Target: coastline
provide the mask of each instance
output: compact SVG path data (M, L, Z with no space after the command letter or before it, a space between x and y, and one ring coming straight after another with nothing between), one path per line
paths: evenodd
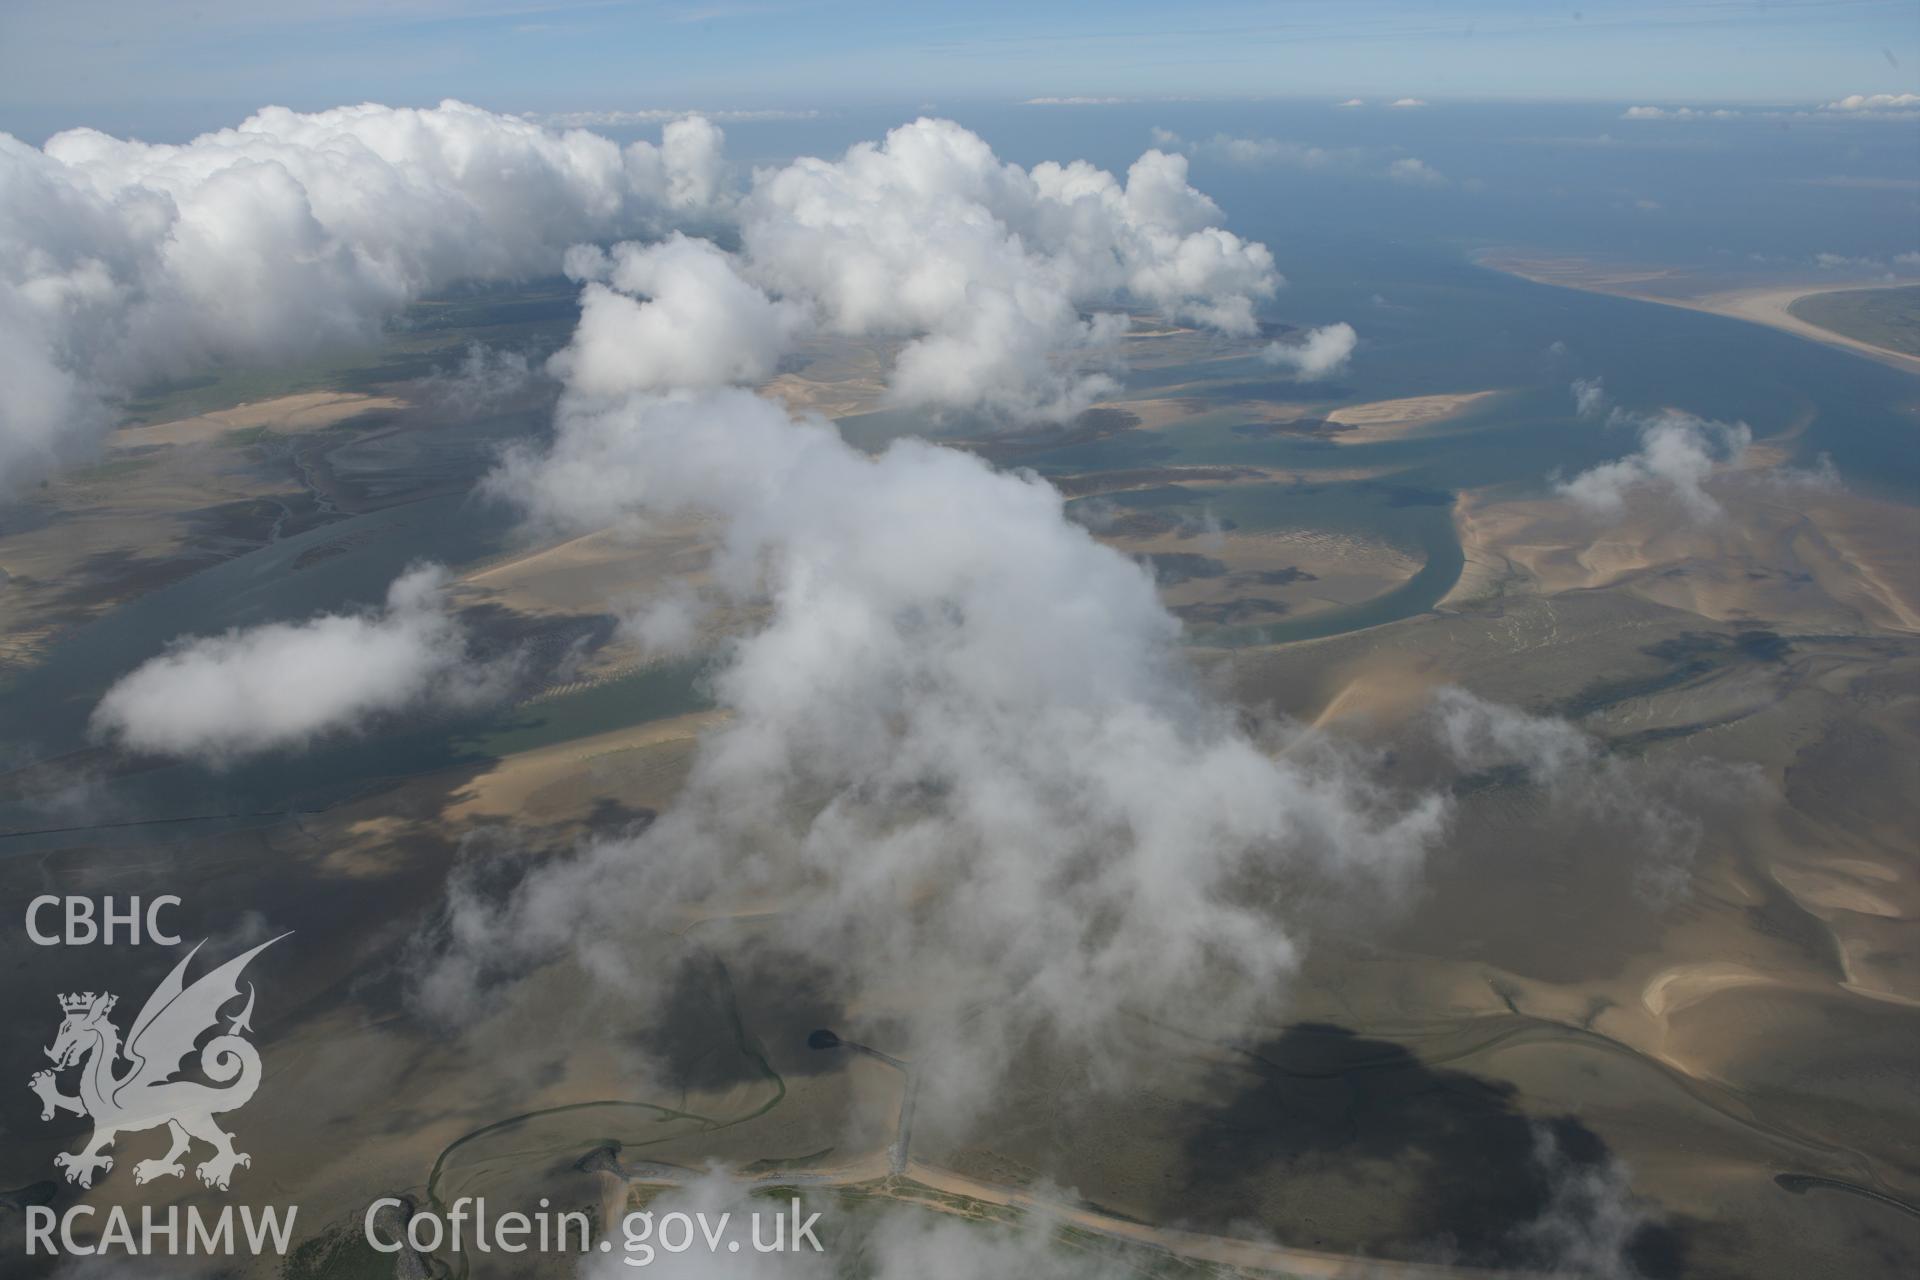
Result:
M1895 288L1914 281L1832 284L1775 285L1721 291L1691 296L1669 296L1632 289L1639 281L1660 278L1663 273L1614 272L1610 279L1591 274L1586 278L1571 270L1559 275L1541 269L1550 259L1526 260L1491 253L1474 259L1478 265L1535 283L1700 311L1767 327L1851 352L1909 373L1920 374L1920 359L1809 323L1790 313L1791 304L1803 298L1826 293Z

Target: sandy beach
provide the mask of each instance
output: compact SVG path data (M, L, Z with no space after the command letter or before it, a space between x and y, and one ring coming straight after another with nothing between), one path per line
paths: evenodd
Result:
M1885 284L1850 285L1769 287L1710 294L1691 300L1661 298L1649 295L1629 295L1703 311L1760 324L1823 343L1851 350L1908 372L1920 373L1920 359L1814 325L1790 313L1792 303L1812 295L1885 288Z
M1454 418L1500 394L1497 389L1470 392L1438 394L1395 399L1344 406L1327 413L1327 421L1352 428L1331 436L1334 444L1355 445L1397 438L1423 427Z
M1481 265L1538 283L1599 293L1705 312L1758 324L1853 352L1907 372L1920 373L1920 358L1882 347L1809 323L1792 314L1789 308L1795 301L1819 294L1890 288L1913 281L1832 284L1824 283L1777 285L1687 295L1655 293L1642 286L1659 279L1680 283L1674 272L1611 270L1577 259L1530 258L1493 254L1479 258Z

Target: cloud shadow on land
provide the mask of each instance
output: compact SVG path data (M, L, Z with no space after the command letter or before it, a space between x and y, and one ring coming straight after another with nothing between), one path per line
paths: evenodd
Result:
M1659 1280L1685 1273L1686 1242L1681 1228L1641 1218L1623 1205L1625 1184L1604 1140L1573 1116L1532 1118L1518 1108L1513 1085L1427 1064L1402 1045L1327 1023L1301 1023L1243 1051L1251 1062L1220 1073L1218 1104L1186 1142L1184 1172L1206 1225L1222 1229L1262 1221L1290 1175L1340 1171L1356 1189L1382 1178L1366 1165L1387 1165L1386 1178L1406 1180L1399 1237L1402 1247L1464 1263L1495 1267L1556 1268L1572 1260L1561 1239L1569 1233L1588 1241L1615 1233L1621 1241L1615 1274Z
M662 1080L681 1090L716 1091L780 1076L815 1074L841 1069L842 1056L808 1050L805 1038L812 1029L847 1025L846 1007L828 970L803 956L754 948L730 949L726 956L696 944L679 959L658 1006L626 1038L656 1064Z

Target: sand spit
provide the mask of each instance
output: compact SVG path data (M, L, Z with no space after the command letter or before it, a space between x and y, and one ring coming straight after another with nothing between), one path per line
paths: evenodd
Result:
M1649 299L1671 303L1768 326L1806 338L1857 352L1906 371L1920 373L1920 358L1883 347L1812 324L1791 313L1791 304L1802 298L1818 294L1887 288L1884 283L1746 289L1706 295L1690 300Z
M1395 439L1421 428L1457 417L1503 393L1495 389L1470 392L1437 394L1395 399L1345 406L1328 412L1327 421L1352 428L1332 435L1333 442L1342 445L1364 444Z
M1324 402L1259 399L1232 400L1198 394L1179 394L1188 387L1201 392L1213 385L1204 382L1165 388L1159 396L1106 402L1099 407L1125 413L1135 418L1138 429L1157 430L1186 425L1197 420L1236 420L1249 425L1270 428L1274 436L1330 440L1343 446L1396 439L1421 428L1458 417L1505 391L1501 389L1440 393L1353 404L1327 409Z
M1768 975L1739 964L1728 962L1704 962L1674 966L1661 971L1648 982L1640 998L1647 1011L1655 1019L1664 1019L1721 992L1741 987L1766 985L1777 980Z
M1799 299L1818 294L1888 288L1888 283L1806 284L1749 288L1692 294L1663 294L1640 288L1651 281L1680 281L1683 277L1671 270L1607 269L1577 258L1534 258L1493 254L1478 258L1480 265L1545 285L1601 293L1714 314L1758 324L1846 350L1910 373L1920 373L1920 359L1814 325L1792 314L1788 308Z
M664 806L677 790L699 736L727 718L722 712L703 712L641 724L507 756L448 797L440 816L443 823L463 823L487 819L511 820L521 823L562 820L578 816L598 784L610 784L615 773L627 790L622 800Z
M602 613L625 602L637 602L669 588L696 589L703 584L711 546L701 521L688 519L662 522L640 529L610 528L547 545L482 566L461 577L462 598L481 600L521 613L542 616Z
M119 446L188 445L214 442L234 431L262 428L283 433L304 433L322 430L355 417L374 412L399 411L411 407L407 401L393 397L324 391L291 395L258 402L250 402L193 417L148 425L129 425L116 432L112 443Z

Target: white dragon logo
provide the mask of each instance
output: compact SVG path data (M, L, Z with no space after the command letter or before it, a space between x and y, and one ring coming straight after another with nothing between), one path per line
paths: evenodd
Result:
M239 996L238 977L252 957L279 939L274 937L185 986L183 976L199 945L189 952L153 992L134 1021L124 1046L109 1016L118 997L90 992L59 997L65 1016L53 1045L44 1051L56 1066L33 1074L29 1087L41 1098L43 1121L64 1110L94 1119L93 1135L78 1152L57 1154L55 1162L69 1181L90 1188L96 1172L112 1169L112 1157L104 1153L118 1134L168 1126L172 1145L163 1158L140 1160L134 1170L136 1184L186 1172L180 1161L196 1139L214 1147L213 1156L195 1168L199 1179L209 1187L227 1190L235 1167L252 1163L212 1117L241 1108L253 1097L261 1078L260 1054L240 1033L249 1031L255 996L249 983L245 1008L199 1050L199 1069L214 1085L174 1078L204 1032L218 1027L221 1008ZM77 1097L59 1093L55 1074L83 1062ZM123 1075L114 1075L114 1066L122 1056L132 1065Z

